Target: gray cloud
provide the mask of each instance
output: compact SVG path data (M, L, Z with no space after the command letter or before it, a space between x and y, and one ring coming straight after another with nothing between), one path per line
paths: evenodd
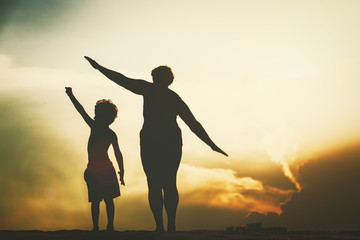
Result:
M238 176L248 176L254 179L261 181L265 186L269 186L285 190L296 190L295 186L289 179L289 178L284 175L281 165L273 162L268 159L265 159L269 161L264 161L259 164L263 165L260 167L255 163L251 161L246 161L242 164L238 166L234 166L234 170L236 170Z
M35 28L51 27L51 23L59 17L60 13L65 11L69 9L72 4L73 6L73 1L67 0L54 0L50 1L44 0L33 0L29 1L25 0L2 0L0 3L0 27L10 23L19 25L37 27Z
M76 199L84 194L81 188L81 180L82 176L78 173L79 169L73 163L79 159L79 155L61 139L52 135L51 130L34 115L36 111L31 112L35 107L28 103L25 104L17 100L11 99L0 99L0 167L0 187L1 191L0 198L0 225L2 229L24 229L41 227L45 228L59 219L69 219L69 214L76 214L76 206L79 204L75 201L72 206L70 199ZM44 222L49 220L49 225ZM79 218L84 215L78 214ZM66 208L64 212L64 204Z
M49 61L38 56L45 52L50 53L58 50L61 40L54 43L57 39L62 28L63 24L71 24L71 20L74 20L74 14L80 7L90 1L53 0L49 1L45 0L2 0L0 3L0 53L7 55L12 56L17 64L27 66L37 66L48 65ZM56 59L56 54L54 54L53 59ZM70 20L70 14L72 16Z

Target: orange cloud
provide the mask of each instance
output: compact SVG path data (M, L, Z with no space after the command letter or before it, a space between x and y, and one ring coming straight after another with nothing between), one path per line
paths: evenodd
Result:
M209 169L182 164L179 174L179 187L181 195L181 205L200 205L212 207L218 207L222 208L248 212L255 211L263 213L274 212L281 214L281 210L280 206L288 200L294 191L292 190L283 190L268 186L264 186L261 182L250 177L237 177L235 171L228 169Z

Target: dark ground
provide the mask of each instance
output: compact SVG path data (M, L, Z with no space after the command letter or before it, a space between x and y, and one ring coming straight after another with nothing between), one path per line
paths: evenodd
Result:
M288 240L313 239L315 240L320 239L324 240L329 239L360 239L360 231L352 232L348 231L328 232L298 231L291 231L280 233L241 233L217 231L191 231L172 233L157 234L149 231L118 231L110 232L102 231L95 233L90 231L76 230L46 231L12 231L2 230L0 233L0 240L45 240L67 239L70 240L93 240L97 239L104 240L111 239L122 240L241 240L262 239L266 240L269 239Z

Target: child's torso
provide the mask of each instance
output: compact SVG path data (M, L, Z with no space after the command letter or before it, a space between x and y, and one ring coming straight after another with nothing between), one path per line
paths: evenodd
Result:
M108 153L108 149L109 147L112 143L115 135L112 130L108 127L106 126L107 127L98 126L94 125L91 129L91 131L88 143L88 158L89 162L105 160L109 159Z

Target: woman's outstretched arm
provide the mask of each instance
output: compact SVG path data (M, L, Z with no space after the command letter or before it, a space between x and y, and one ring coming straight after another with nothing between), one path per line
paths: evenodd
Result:
M148 82L143 80L133 79L129 78L124 75L120 73L106 68L97 63L97 62L89 57L85 56L85 57L94 68L99 70L101 73L114 82L128 90L136 94L140 94L142 95L145 93L146 89L151 83Z
M226 156L229 156L222 150L212 141L203 127L196 119L190 110L186 103L181 100L180 107L180 113L179 115L182 120L187 124L193 133L209 146L210 146L212 150L220 153Z

